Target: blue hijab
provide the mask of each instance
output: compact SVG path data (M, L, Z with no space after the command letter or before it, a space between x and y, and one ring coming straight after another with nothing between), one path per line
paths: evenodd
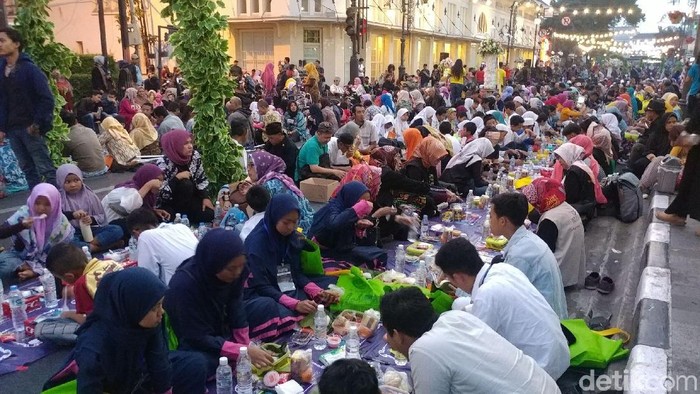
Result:
M143 373L144 363L150 375L157 374L153 382L153 389L157 392L165 391L170 387L171 371L167 356L168 352L163 330L161 325L154 328L142 328L139 323L165 294L166 286L151 272L143 268L136 267L108 274L102 278L95 295L93 311L77 332L78 336L75 355L80 371L97 379L101 377L105 390L119 392L133 390ZM79 372L79 389L82 380ZM94 382L83 381L86 385Z
M357 220L356 214L348 215L347 220L343 220L342 228L329 228L332 222L335 222L336 217L340 215L359 201L363 194L370 190L362 183L358 181L352 181L342 186L337 195L329 201L327 205L319 210L314 216L314 220L311 228L309 232L310 237L316 236L321 244L328 247L334 247L339 239L352 241L354 234L354 224ZM349 233L343 234L348 231Z
M271 251L275 251L276 255L270 262L279 262L286 254L291 241L293 247L298 248L301 245L297 242L296 231L292 234L288 236L284 236L279 233L276 228L276 224L286 215L293 211L296 211L301 214L297 199L289 194L277 194L272 197L266 209L264 217L261 221L251 233L248 237L255 236L250 242L246 238L246 247L249 253L267 253Z
M512 86L509 86L505 87L503 92L500 98L501 100L501 101L505 102L507 98L511 97L513 94L514 90Z
M390 94L389 93L385 93L381 95L381 103L385 106L386 106L392 115L396 113L396 112L392 98Z

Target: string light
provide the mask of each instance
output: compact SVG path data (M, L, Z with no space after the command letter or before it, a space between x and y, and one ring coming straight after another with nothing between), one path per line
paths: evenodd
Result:
M577 15L581 14L588 15L593 14L598 15L602 15L604 14L610 16L614 14L626 15L632 15L636 12L634 8L625 9L620 7L616 9L608 7L595 8L587 7L577 9L569 8L562 6L557 9L555 7L555 14L563 15L568 14Z

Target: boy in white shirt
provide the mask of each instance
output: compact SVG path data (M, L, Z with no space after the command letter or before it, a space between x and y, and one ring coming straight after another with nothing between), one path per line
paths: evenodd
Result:
M263 218L266 209L271 197L266 189L260 185L255 185L249 189L246 195L246 200L249 207L255 211L255 214L250 217L244 224L240 232L240 237L243 242L247 237Z

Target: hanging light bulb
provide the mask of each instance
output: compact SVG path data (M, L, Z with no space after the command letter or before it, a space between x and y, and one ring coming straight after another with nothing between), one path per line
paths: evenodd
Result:
M578 15L578 10L574 10L573 13L573 15Z
M596 15L600 15L601 14L601 10L600 9L596 9L595 12Z
M564 12L566 11L566 7L562 6L559 8L559 11L563 13Z
M634 13L634 11L631 7L628 11L628 15L629 13L630 15Z
M588 14L590 12L589 8L585 8L583 11L584 14Z
M621 13L619 14L623 13L624 10L622 8L618 8L617 11L617 13Z
M606 13L607 15L611 15L613 11L612 9L607 9Z

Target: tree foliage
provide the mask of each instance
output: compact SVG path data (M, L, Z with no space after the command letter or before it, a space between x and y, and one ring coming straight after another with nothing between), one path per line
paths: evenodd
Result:
M17 0L17 13L14 23L16 28L22 35L25 42L24 50L47 75L50 87L55 99L53 126L52 130L46 135L46 141L53 163L58 166L64 162L62 155L64 144L67 138L69 130L66 124L62 122L59 115L65 101L59 93L54 80L50 77L50 73L56 69L66 76L70 76L70 67L77 58L65 45L56 42L53 33L54 25L49 19L49 10L48 6L49 0Z
M169 37L174 47L174 55L177 59L193 98L189 102L196 114L194 132L195 141L202 155L204 167L211 184L216 188L222 184L245 179L245 172L239 159L246 152L229 137L225 109L225 102L234 90L234 85L227 77L229 66L229 57L227 53L227 41L219 35L227 26L226 19L217 11L217 7L224 7L223 3L210 0L170 0L167 7L163 10L163 16L167 18L172 17L178 30Z

